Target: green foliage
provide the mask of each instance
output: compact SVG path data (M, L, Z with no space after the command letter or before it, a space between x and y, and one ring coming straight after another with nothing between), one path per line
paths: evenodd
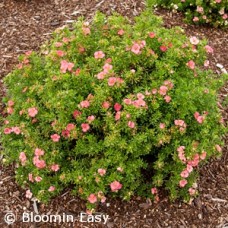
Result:
M92 23L88 24L81 19L76 24L72 32L67 28L56 30L53 39L43 47L41 53L29 52L20 57L20 62L16 69L4 79L8 90L7 95L4 100L8 114L3 127L1 141L4 150L5 164L16 162L16 178L18 183L30 191L40 200L45 202L68 186L74 186L74 192L90 202L87 206L91 208L99 201L104 202L107 195L118 196L128 200L135 193L158 199L156 187L166 187L172 199L179 197L186 199L198 193L195 186L197 175L197 166L214 155L219 154L222 136L225 132L225 127L220 123L221 115L217 107L217 92L224 82L224 77L216 79L211 71L203 69L203 63L207 59L205 49L206 42L187 38L180 28L166 29L161 26L161 19L145 11L131 24L123 17L116 14L107 18L102 13L97 13ZM188 177L184 178L182 173L188 166ZM181 187L184 179L188 183ZM27 197L31 197L31 193L27 190Z
M191 23L202 24L208 24L212 25L216 27L227 27L228 25L228 1L226 0L172 0L148 0L146 4L150 7L157 6L161 6L167 8L173 9L174 11L179 10L184 12L185 14L186 20Z

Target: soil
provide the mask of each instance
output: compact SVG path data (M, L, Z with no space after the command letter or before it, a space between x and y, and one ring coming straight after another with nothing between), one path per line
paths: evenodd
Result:
M55 198L47 205L37 203L34 207L34 203L25 198L25 191L16 184L14 177L14 166L3 167L1 161L3 156L0 156L0 227L8 227L4 220L4 216L10 211L14 213L16 217L16 222L8 226L13 227L109 227L146 227L158 228L162 227L195 228L223 228L228 227L228 140L226 136L222 158L212 158L204 167L200 168L200 178L198 182L200 195L188 204L180 201L170 202L165 193L161 194L160 201L156 203L149 200L138 197L134 197L128 202L108 198L106 203L98 206L98 213L110 216L110 218L105 226L103 223L87 223L78 221L61 223L48 223L43 222L39 223L32 222L22 223L22 212L32 212L35 214L37 208L39 214L67 214L79 219L78 215L86 210L84 201L70 194L71 189L67 189L59 196ZM85 16L89 21L92 17L97 9L109 15L114 10L130 18L139 14L145 6L144 1L130 0L29 0L0 0L0 96L2 97L5 92L2 82L3 77L12 70L17 63L18 56L28 50L39 50L40 45L46 40L50 39L52 32L57 28L65 25L69 25L80 16ZM164 20L164 26L170 28L177 25L182 27L189 36L195 36L208 39L209 43L214 49L214 54L209 57L211 69L220 76L221 70L228 69L228 31L224 29L217 29L206 26L199 26L184 24L183 17L180 13L171 13L166 10L157 10L156 14L162 16ZM226 84L221 90L219 95L220 103L227 97L228 85ZM221 106L220 108L226 123L228 118L228 108ZM216 66L219 62L224 68L222 69ZM0 109L4 106L1 104Z

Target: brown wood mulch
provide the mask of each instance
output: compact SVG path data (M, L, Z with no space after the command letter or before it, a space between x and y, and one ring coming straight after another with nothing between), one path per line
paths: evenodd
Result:
M129 202L123 202L117 199L108 199L106 204L98 206L97 212L109 215L110 219L106 225L102 225L102 223L83 223L79 221L72 223L22 223L21 219L23 212L33 212L37 209L40 214L56 214L63 215L63 213L78 216L80 212L85 211L85 202L74 196L70 196L70 189L66 189L60 196L55 198L47 205L37 203L35 207L33 202L26 199L24 190L17 186L14 179L14 166L4 167L0 164L0 227L8 227L3 218L8 211L12 211L16 216L16 222L9 227L128 227L151 227L158 228L162 227L195 228L201 227L210 228L223 228L228 227L228 152L228 140L225 138L226 145L221 159L212 159L207 165L200 169L201 176L198 184L200 193L199 197L188 204L178 201L171 204L164 193L159 202L154 203L139 197L133 199ZM17 62L18 55L28 50L39 50L40 44L51 37L50 33L58 27L71 23L79 16L83 15L87 18L91 18L96 10L100 10L108 15L114 10L131 18L136 15L143 9L145 5L142 1L132 0L30 0L0 0L0 78L2 79L5 75L11 71L13 67ZM163 16L164 20L165 26L169 28L173 26L178 25L185 29L189 36L205 37L209 40L209 44L214 48L215 53L210 57L211 67L216 73L221 74L221 69L215 65L220 63L228 71L228 31L214 28L189 25L183 23L181 14L177 13L171 13L165 10L157 10L157 14ZM223 100L227 95L228 88L226 84L221 90L220 95L220 100ZM227 121L227 107L221 108L225 121ZM1 80L0 83L1 88L0 93L1 97L4 93L4 89Z

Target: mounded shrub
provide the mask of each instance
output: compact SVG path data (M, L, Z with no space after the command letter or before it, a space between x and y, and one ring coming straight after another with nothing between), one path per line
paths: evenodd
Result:
M210 70L206 70L208 63L206 52L210 54L214 50L203 40L199 40L195 37L186 37L180 28L166 29L162 27L161 19L145 11L132 24L124 17L116 15L107 18L98 12L91 24L80 19L71 31L67 28L56 30L51 41L45 44L40 53L30 51L21 56L17 68L4 79L8 92L4 99L7 116L4 121L1 140L5 164L16 163L16 180L26 191L26 197L30 198L34 196L45 203L53 196L58 195L66 186L74 186L72 191L88 201L88 208L92 208L99 202L104 202L108 195L129 199L134 194L159 199L158 191L163 185L168 191L171 199L182 198L187 200L197 194L197 168L212 156L221 154L221 138L225 131L221 115L217 106L217 90L223 85L224 77L217 80Z
M216 27L227 27L228 25L228 1L226 0L148 0L150 6L155 5L161 6L166 8L173 9L174 11L178 10L184 12L187 21L191 23L200 24L208 24L212 25Z

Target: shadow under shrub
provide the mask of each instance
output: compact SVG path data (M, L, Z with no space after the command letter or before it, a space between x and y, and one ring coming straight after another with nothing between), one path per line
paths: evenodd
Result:
M195 37L187 38L180 28L164 29L160 19L146 11L135 19L133 25L123 17L116 15L106 18L102 13L97 13L91 25L80 18L71 32L68 28L56 30L53 39L45 45L40 53L28 52L20 58L20 62L16 69L5 78L5 84L8 90L5 99L7 116L4 121L1 141L6 164L16 162L16 181L26 189L26 197L30 198L34 196L45 203L64 188L73 184L75 192L88 201L88 208L93 208L97 202L105 202L106 195L118 196L128 200L134 193L158 199L158 188L163 186L169 191L171 199L182 198L186 200L197 194L197 167L212 156L221 154L222 136L225 132L220 112L217 107L217 91L223 84L224 78L216 79L211 71L205 69L208 65L205 53L214 51L204 40L200 41Z

